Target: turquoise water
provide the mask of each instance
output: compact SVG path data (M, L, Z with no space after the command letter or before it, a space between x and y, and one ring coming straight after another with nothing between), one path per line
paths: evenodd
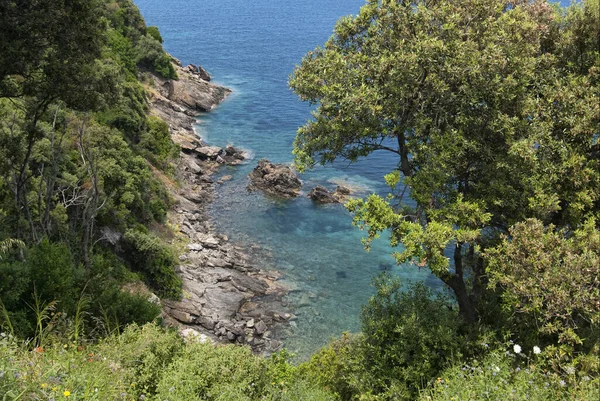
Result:
M370 254L364 251L360 241L362 233L351 226L351 215L340 205L317 206L304 196L291 201L276 201L246 190L247 175L259 159L265 157L275 162L290 163L292 144L297 128L310 118L310 106L299 101L287 86L287 79L304 54L327 40L339 16L357 13L364 0L184 0L136 0L148 24L159 26L168 51L185 63L201 64L213 77L214 81L233 89L233 94L217 109L199 118L198 133L209 143L221 146L229 144L248 150L253 157L246 165L222 168L221 175L232 175L233 179L220 186L210 212L221 231L229 235L232 240L248 245L257 244L261 249L255 253L260 267L278 269L283 275L282 279L292 290L287 298L290 310L297 316L296 320L280 334L289 350L304 357L344 331L358 331L360 308L372 293L369 281L382 270L389 269L404 279L425 280L431 287L440 287L440 282L425 271L411 266L394 266L390 248L384 239L375 242ZM350 166L344 163L318 168L301 176L305 193L318 184L331 188L340 183L353 188L358 196L385 191L382 176L394 168L395 159L382 153Z

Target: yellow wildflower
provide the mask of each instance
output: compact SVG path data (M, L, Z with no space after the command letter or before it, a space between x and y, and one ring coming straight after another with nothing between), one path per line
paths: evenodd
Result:
M42 383L41 386L41 388L46 388L47 387L47 383Z
M66 390L63 392L63 394L65 397L69 397L71 395L70 391Z

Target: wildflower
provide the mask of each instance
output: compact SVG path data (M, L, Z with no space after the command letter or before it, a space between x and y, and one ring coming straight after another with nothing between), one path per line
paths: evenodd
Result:
M567 366L565 369L566 373L570 375L576 374L575 373L575 368L571 366Z
M69 397L71 395L70 391L66 390L63 392L63 394L65 397Z
M515 353L515 354L519 354L520 353L522 349L520 345L516 344L513 347L513 349Z
M562 379L559 383L561 387L564 387L566 384L567 383L563 380Z
M42 383L41 386L41 388L45 389L47 387L47 383Z
M533 349L533 353L537 355L541 353L541 349L537 346L534 346Z
M589 381L590 379L590 377L586 375L587 376L585 376L581 379L584 381Z

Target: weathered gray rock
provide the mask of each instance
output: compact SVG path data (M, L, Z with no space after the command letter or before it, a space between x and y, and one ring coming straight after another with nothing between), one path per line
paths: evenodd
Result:
M312 189L308 196L310 198L314 201L320 203L338 203L338 199L330 192L325 188L319 185Z
M288 165L280 164L274 164L263 158L249 175L251 183L248 187L249 190L261 190L271 195L286 198L292 198L299 195L301 186L301 182L297 176Z
M178 80L166 80L158 87L162 95L171 101L184 107L193 112L205 112L209 111L222 101L231 91L229 89L216 85L207 82L194 75L186 74L181 74Z
M234 318L241 305L244 300L244 296L237 292L225 292L217 288L208 288L205 293L205 308L208 308L216 314L219 318L228 319Z
M209 159L214 160L221 154L222 150L220 147L214 146L203 146L205 147L200 147L195 149L195 151L199 158L203 160Z
M320 203L338 203L343 202L346 198L351 192L349 188L342 186L337 186L334 192L331 192L322 186L318 185L318 186L312 189L308 196L310 198L314 201Z
M261 320L259 320L255 325L255 330L256 334L261 335L263 335L267 330L267 326L265 322Z
M197 66L197 73L200 78L206 81L211 81L211 77L209 73L202 67L201 66Z
M346 196L351 194L351 190L349 188L340 185L336 187L335 193Z

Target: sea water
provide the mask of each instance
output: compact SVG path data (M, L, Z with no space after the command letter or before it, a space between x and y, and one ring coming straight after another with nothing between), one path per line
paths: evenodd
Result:
M217 187L215 200L209 211L219 230L254 252L259 267L281 271L283 283L291 289L286 301L297 318L280 333L287 349L303 358L345 331L356 332L360 330L360 310L374 291L369 284L375 275L387 270L407 281L425 280L430 287L440 288L442 283L425 270L412 265L396 266L391 255L393 251L383 237L375 242L367 254L360 241L365 234L352 226L352 216L340 205L317 205L305 196L316 184L332 189L338 184L351 188L355 196L365 196L371 193L385 193L383 175L394 169L398 161L392 154L377 153L355 164L339 162L333 166L319 167L302 175L303 193L297 199L282 201L246 191L247 175L262 157L280 163L291 163L292 145L297 129L310 118L311 106L299 101L287 86L289 75L307 52L324 43L332 33L335 21L343 15L357 14L365 0L135 0L148 24L160 27L166 50L186 64L201 64L212 76L214 81L232 89L233 93L216 109L199 117L197 132L208 143L220 146L230 144L248 151L252 158L245 165L222 168L218 176L232 175L232 179Z

